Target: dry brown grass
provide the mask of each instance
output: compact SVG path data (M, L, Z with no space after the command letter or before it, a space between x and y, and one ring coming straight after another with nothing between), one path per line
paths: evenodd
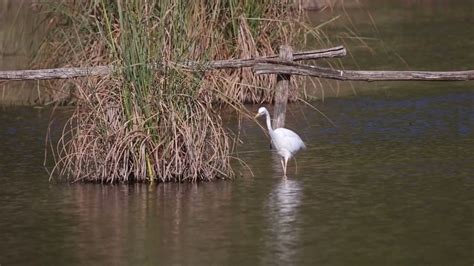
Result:
M117 182L194 181L233 177L229 162L231 151L229 134L222 125L220 117L216 110L216 103L221 103L239 108L241 103L271 101L273 96L270 90L275 80L271 77L256 77L249 69L225 70L206 73L192 72L176 67L175 63L190 60L206 61L215 59L246 58L274 54L279 45L290 43L296 34L293 21L296 11L288 1L191 1L111 1L100 0L88 2L64 1L52 19L56 25L51 41L43 48L63 57L52 57L51 65L62 65L87 66L113 64L117 70L112 76L71 81L68 86L75 87L76 109L55 152L56 163L51 176L67 177L72 181ZM161 66L159 73L151 66L156 63Z
M229 159L228 155L229 149L227 134L222 127L218 115L209 111L211 107L186 95L177 96L182 103L178 108L186 108L186 113L176 110L175 99L164 99L154 103L154 114L147 119L154 121L153 126L148 128L145 118L134 108L133 120L126 120L123 115L124 111L121 105L122 83L119 79L110 78L78 85L81 100L58 146L58 159L55 171L61 176L68 176L71 181L123 182L136 181L185 181L210 180L216 177L230 176Z

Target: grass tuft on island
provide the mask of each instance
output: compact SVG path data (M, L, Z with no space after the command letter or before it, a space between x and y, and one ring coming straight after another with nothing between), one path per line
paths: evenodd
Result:
M70 88L74 95L76 109L54 151L55 166L52 170L51 177L58 176L73 181L110 182L163 182L206 181L218 178L231 178L233 174L230 164L231 144L231 135L223 126L217 110L222 104L232 106L243 113L242 103L250 102L254 103L271 102L274 94L269 90L276 80L270 76L254 76L250 69L221 70L209 72L190 71L177 67L176 62L256 57L275 54L281 44L291 44L298 34L300 10L290 0L276 1L269 0L253 1L192 1L188 0L168 1L115 1L98 0L94 1L64 1L53 8L49 38L43 47L43 54L55 54L44 64L82 66L113 65L117 71L111 76L72 80L62 88ZM160 72L153 68L160 64Z

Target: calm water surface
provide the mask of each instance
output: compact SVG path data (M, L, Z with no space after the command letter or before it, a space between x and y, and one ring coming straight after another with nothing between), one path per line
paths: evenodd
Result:
M246 164L234 163L238 178L234 181L196 184L126 185L101 185L48 182L48 176L43 167L45 133L50 121L50 109L5 108L0 111L0 264L103 265L125 264L140 265L229 265L471 265L474 261L474 85L470 83L407 83L384 84L380 90L355 96L328 99L313 103L335 123L336 128L317 112L302 104L289 105L287 125L299 132L309 148L297 156L297 161L289 162L289 179L282 180L279 159L269 151L269 142L261 128L253 121L226 116L226 123L239 133L243 143L238 150L238 155ZM68 115L68 110L59 110L52 125L54 139ZM447 12L444 21L449 21L451 12ZM399 47L400 54L408 51ZM258 106L247 106L256 111ZM379 30L387 26L381 23Z

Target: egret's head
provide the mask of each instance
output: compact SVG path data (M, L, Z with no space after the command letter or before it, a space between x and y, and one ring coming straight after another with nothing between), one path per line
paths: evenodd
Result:
M264 107L260 107L257 114L256 114L255 118L268 114L268 112L266 108Z

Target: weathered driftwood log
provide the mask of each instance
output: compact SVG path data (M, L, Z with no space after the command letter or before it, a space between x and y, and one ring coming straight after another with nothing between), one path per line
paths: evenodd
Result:
M348 70L340 70L300 64L296 63L273 60L267 60L266 62L255 64L253 69L256 74L279 74L298 75L311 76L321 78L351 81L461 81L474 80L474 70L458 71L370 71Z
M97 66L95 67L81 67L63 68L49 69L27 70L4 71L0 71L0 80L36 80L59 79L64 79L91 76L102 76L110 74L114 71L112 66ZM200 70L225 69L232 68L251 67L260 62L278 58L278 56L269 56L265 57L248 59L242 59L220 60L203 63L196 62L172 63L174 65L187 68L191 70ZM295 53L293 58L295 61L304 60L311 60L325 58L341 57L346 55L346 49L342 46L333 47L333 48L309 51ZM161 67L157 66L158 70Z
M0 80L36 80L59 79L66 79L79 77L92 76L102 76L107 75L111 73L113 68L110 66L97 66L95 67L84 67L62 68L49 69L27 70L0 71Z
M195 71L205 71L217 69L223 69L247 67L253 67L255 74L275 74L298 75L304 75L330 79L361 81L401 81L408 80L431 81L459 81L474 80L474 70L458 71L370 71L348 70L340 70L300 64L281 60L276 56L263 57L248 59L237 59L210 61L205 63L195 62L187 62L181 63L167 62L178 67L183 67ZM33 80L64 79L91 76L101 76L111 74L114 70L113 66L98 66L94 67L82 67L28 70L0 71L0 80ZM302 52L293 53L293 61L310 60L346 56L346 50L341 45L333 48ZM161 66L157 65L155 69L159 70Z
M205 70L220 69L240 68L245 67L251 67L258 63L267 62L267 60L274 60L278 61L279 56L277 54L273 56L268 56L256 58L246 59L236 59L224 60L212 61L201 63L197 62L193 62L178 64L180 66L189 68L194 70L197 69ZM297 52L293 53L293 61L311 60L315 60L325 58L342 57L346 55L346 49L342 46L338 46L336 47L319 50L314 50L301 52Z

